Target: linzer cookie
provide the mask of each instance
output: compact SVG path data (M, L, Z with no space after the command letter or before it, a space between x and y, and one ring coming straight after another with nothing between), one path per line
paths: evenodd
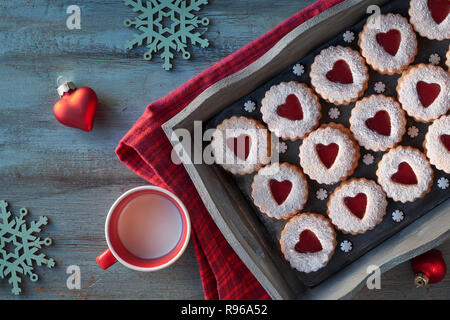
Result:
M449 16L450 8L450 0L411 0L409 10L410 20L413 25L415 30L422 36L432 40L439 40L450 39L450 20Z
M354 172L360 156L359 147L348 129L340 124L331 123L323 125L318 129L309 134L304 140L300 148L300 163L305 173L312 179L322 184L333 184L345 179Z
M398 14L390 14L384 15L378 15L370 17L359 36L359 45L361 49L361 55L365 58L367 63L375 70L383 74L391 74L400 73L408 67L413 61L417 53L417 47L418 45L415 33L413 29L406 18Z
M294 82L284 82L272 87L266 93L262 101L261 111L263 120L268 126L269 130L279 137L285 139L296 140L302 138L317 126L321 115L320 111L321 107L318 98L310 88L304 84L298 83Z
M270 161L271 153L271 139L270 134L266 127L258 121L250 118L235 116L225 120L217 127L212 136L212 140L211 145L216 163L220 165L226 170L234 174L242 175L252 173Z
M364 233L368 230L372 229L381 222L386 212L387 202L385 193L379 185L373 181L362 178L363 179L354 179L343 182L339 187L334 190L328 202L327 214L335 227L344 233L357 234Z
M308 198L308 187L306 179L300 168L288 163L275 163L260 169L253 179L251 196L256 206L264 213L271 217L279 219L286 219L295 214L303 208Z
M425 151L430 163L438 169L450 174L450 116L443 116L437 120L436 119L430 127L429 125L428 131L425 137L424 146Z
M367 67L363 59L358 52L347 47L338 46L324 49L315 59L311 67L310 78L311 76L311 83L316 92L326 101L339 105L347 105L361 97L367 88L369 76Z
M361 146L369 150L378 151L384 151L395 146L400 142L402 137L405 132L406 120L404 112L398 102L393 98L382 95L372 95L357 102L352 110L350 120L350 128L355 138Z
M326 266L328 262L331 258L335 250L336 244L336 233L331 223L322 215L310 213L305 213L293 217L285 226L281 234L280 245L285 258L290 264L294 268L301 272L309 273L314 272Z
M409 116L413 117L416 121L426 122L434 120L447 113L449 109L450 87L450 77L448 73L438 66L420 64L411 67L406 71L398 81L397 90L399 100L403 108Z
M410 147L399 146L391 150L383 156L379 163L377 172L378 182L389 197L395 201L399 201L404 203L413 201L424 196L431 188L433 180L433 172L429 163L424 154L417 149Z

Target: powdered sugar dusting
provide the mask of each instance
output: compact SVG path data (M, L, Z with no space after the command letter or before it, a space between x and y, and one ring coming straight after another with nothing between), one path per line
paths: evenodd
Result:
M440 139L441 135L450 135L450 116L443 116L439 119L434 121L432 125L428 128L428 132L425 138L424 146L426 150L427 157L429 158L431 163L438 169L450 174L450 153L443 144Z
M328 203L328 215L334 225L339 229L347 233L363 233L370 229L374 228L382 219L386 212L387 202L385 194L380 186L373 181L365 179L353 179L344 183L333 192ZM367 200L366 210L363 218L361 220L353 214L351 212L344 203L344 197L354 197L360 193L366 194Z
M439 24L433 19L430 11L427 4L427 0L411 0L410 3L409 16L410 14L410 20L413 25L415 29L421 36L436 40L450 39L450 15L447 16L446 19Z
M302 209L307 200L308 192L308 188L306 180L299 168L287 163L274 163L276 164L269 165L259 170L258 174L254 176L252 187L252 197L255 205L259 207L261 211L272 217L279 219L289 217L297 211ZM275 200L271 194L269 183L271 179L277 180L279 182L289 180L292 184L292 189L286 199L280 206Z
M280 243L282 252L283 252L286 259L290 262L291 266L301 272L305 272L307 273L316 271L325 266L331 258L336 246L336 234L329 221L325 218L321 216L313 214L301 214L291 219L286 225L281 235ZM299 253L294 249L299 240L299 236L303 230L309 230L314 233L320 242L322 247L321 251L313 253Z
M379 163L378 170L377 169L378 182L389 197L395 201L406 202L413 201L421 196L428 191L433 181L433 172L424 154L417 149L409 147L398 147L385 154ZM405 185L392 181L391 177L398 171L399 163L406 162L413 170L417 178L418 183L415 185Z
M397 73L402 71L406 66L410 64L417 52L417 41L416 36L411 26L405 18L398 14L392 14L390 13L386 15L372 16L368 21L360 35L360 39L359 43L361 50L361 54L366 58L366 62L375 69L383 73ZM390 55L376 40L376 36L381 33L386 33L392 30L398 30L401 34L401 41L398 51L395 56ZM380 19L378 23L373 23L372 19Z
M350 48L339 46L335 47L329 47L321 51L319 55L315 57L314 63L312 64L310 76L312 85L315 89L324 99L336 104L348 104L359 97L367 87L368 79L368 71L363 59L358 53ZM342 84L331 81L327 79L326 74L333 69L335 62L339 60L345 60L351 70L353 78L353 84Z
M393 147L401 140L401 138L405 131L406 119L400 105L393 98L382 95L373 95L357 102L355 106L352 110L350 121L350 129L358 143L367 149L375 151L383 151ZM389 115L391 128L390 136L381 135L367 127L366 123L367 119L374 117L377 112L382 110L386 111Z

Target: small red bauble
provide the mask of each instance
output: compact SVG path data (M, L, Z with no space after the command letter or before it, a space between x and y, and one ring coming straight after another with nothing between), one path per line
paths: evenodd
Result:
M424 287L429 283L431 284L440 282L445 277L446 273L446 264L441 252L438 250L431 250L415 258L411 262L413 271L415 275L414 281L417 286Z
M58 87L58 92L60 95L61 99L54 105L53 112L57 120L61 123L67 126L80 129L86 131L91 131L93 127L93 123L98 103L98 99L96 93L91 88L85 87L76 89L74 83L68 82Z

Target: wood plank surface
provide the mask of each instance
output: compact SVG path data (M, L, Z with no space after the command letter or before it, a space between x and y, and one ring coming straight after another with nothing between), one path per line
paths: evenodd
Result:
M114 152L117 143L144 111L146 105L170 92L200 72L253 40L314 1L223 0L210 2L201 12L212 21L205 36L212 43L208 49L191 48L192 60L175 59L172 72L163 71L161 61L157 55L151 63L141 58L146 49L124 50L124 44L136 31L124 27L123 21L136 15L119 0L102 1L88 0L69 1L41 0L0 1L0 199L8 200L14 213L24 206L30 210L29 220L45 214L51 222L43 229L43 235L52 237L54 244L42 250L57 261L55 269L37 267L40 280L34 283L24 278L23 294L17 297L10 294L10 285L4 280L0 280L0 299L203 299L203 293L194 250L191 244L180 260L165 270L154 273L133 272L118 264L106 271L101 270L94 260L106 247L104 236L104 220L109 207L120 194L129 189L147 183L120 163ZM53 118L52 107L57 100L56 81L60 75L80 86L90 86L98 93L100 104L93 131L88 133L62 126ZM383 289L375 291L363 290L355 298L381 299L410 298L449 298L450 278L428 290L412 290L411 273L406 262L382 276ZM66 26L66 8L73 3L81 7L81 30L68 30ZM66 268L71 265L78 265L81 270L81 290L68 290ZM450 242L441 247L446 257L450 256Z

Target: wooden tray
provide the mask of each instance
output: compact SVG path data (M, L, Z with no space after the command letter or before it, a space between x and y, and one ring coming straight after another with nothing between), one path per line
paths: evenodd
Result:
M366 271L369 265L377 265L384 271L438 244L448 237L450 226L450 200L443 201L442 196L424 201L419 206L422 211L400 227L388 225L376 227L376 241L370 241L370 233L350 239L357 244L351 254L347 255L337 251L328 266L313 274L300 273L291 268L281 255L277 239L282 223L264 218L251 203L248 198L248 182L253 177L233 178L218 166L202 164L184 164L187 170L205 204L214 220L228 241L243 261L273 298L323 298L330 299L348 297L363 284L368 275ZM241 71L222 80L209 88L193 101L187 108L163 125L163 129L174 145L179 143L176 129L183 128L189 130L194 137L194 121L202 121L209 126L214 126L229 114L236 114L236 106L242 103L242 97L252 96L259 103L258 90L263 93L271 84L286 80L292 65L324 45L334 44L337 35L349 28L358 32L355 26L367 17L366 12L368 6L375 4L381 6L388 1L354 1L348 0L326 11L303 24L284 37L278 44L257 61ZM190 149L203 147L199 141L193 141L194 145L186 145L186 152ZM395 228L395 232L387 232L389 228Z

